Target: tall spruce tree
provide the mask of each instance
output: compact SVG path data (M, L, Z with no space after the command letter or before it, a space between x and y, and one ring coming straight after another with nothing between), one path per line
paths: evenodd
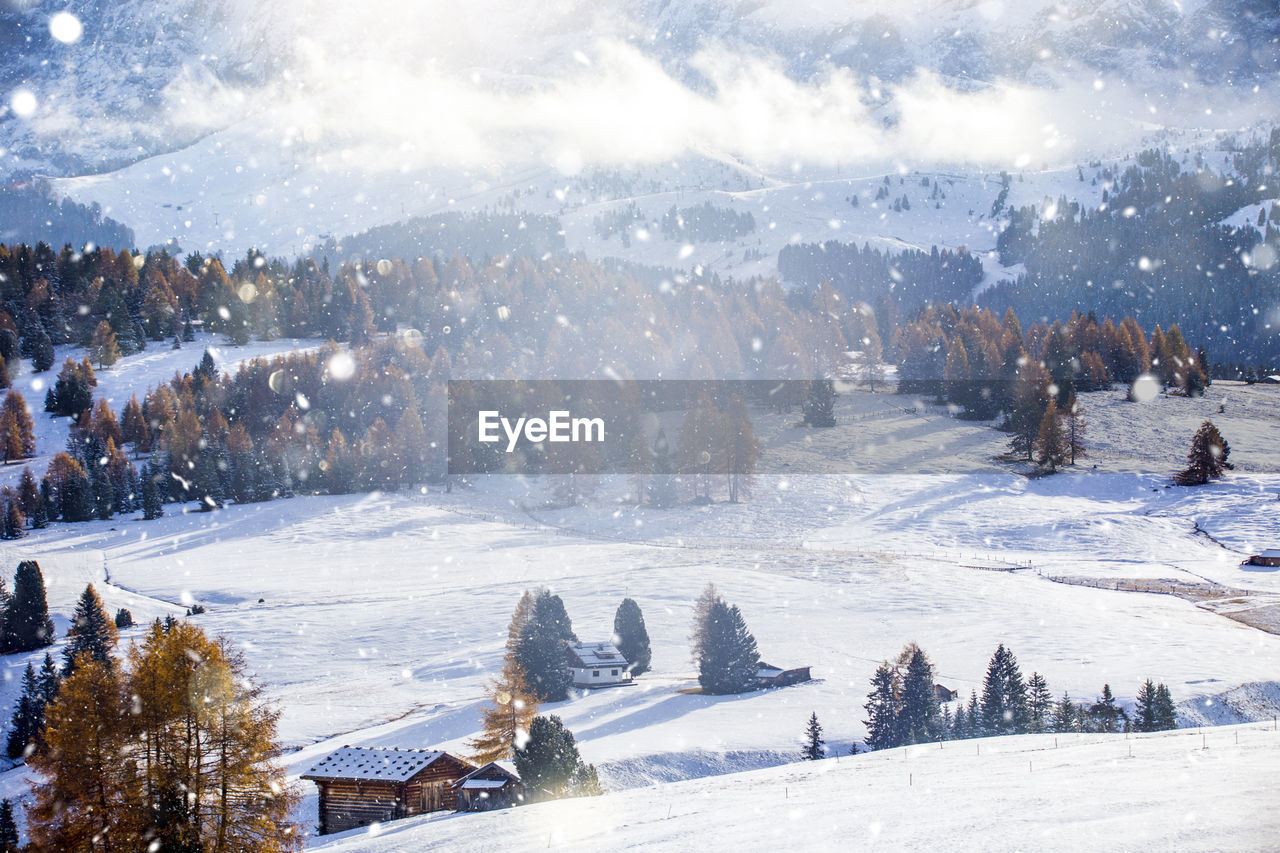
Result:
M1164 683L1157 684L1154 702L1154 726L1156 731L1172 730L1177 728L1177 713L1168 688Z
M816 379L810 382L808 392L803 405L803 421L806 426L823 428L834 427L836 423L834 412L834 407L836 396L833 383L830 379Z
M897 670L886 660L877 669L872 680L872 688L864 705L868 717L864 722L867 731L866 742L868 748L872 750L888 749L901 745L900 704L900 682Z
M1028 732L1043 732L1047 730L1048 718L1052 711L1053 705L1053 699L1044 677L1037 672L1033 672L1027 683L1028 693Z
M738 608L718 599L710 609L705 630L705 638L699 663L699 683L704 693L716 695L742 693L755 687L759 661L756 641L748 629Z
M1064 692L1063 696L1054 707L1051 726L1054 732L1063 733L1078 731L1077 724L1077 707L1071 700L1068 693Z
M826 756L825 742L822 736L823 732L822 727L815 712L812 712L806 727L805 740L801 755L804 760L820 760Z
M20 853L20 840L12 803L9 799L0 800L0 853Z
M1148 732L1155 731L1156 709L1156 688L1151 679L1147 679L1137 693L1135 700L1134 729L1139 732Z
M529 799L542 800L571 796L591 795L601 793L594 767L583 763L573 735L557 715L543 716L539 715L531 722L527 741L515 750L514 763L518 774L524 783Z
M571 679L566 644L577 640L560 596L541 588L535 595L528 622L523 628L517 646L516 661L525 674L529 689L540 702L562 701L567 697Z
M113 663L112 654L118 641L118 632L113 620L109 617L93 585L88 584L79 599L72 618L72 623L67 632L67 644L63 652L64 661L63 670L64 677L72 674L79 663L86 658L109 665Z
M899 724L904 743L912 744L928 742L937 739L939 732L939 705L935 689L932 666L923 650L913 644L907 648L910 652L902 682L901 706Z
M953 739L964 739L970 737L970 729L967 715L963 703L958 703L956 711L952 720L950 737Z
M715 602L720 599L714 583L708 582L694 603L691 631L689 638L691 659L695 666L699 665L702 655L705 641L707 624L711 609Z
M625 598L620 604L615 614L613 630L615 641L621 654L629 662L629 670L632 676L639 676L650 669L651 657L650 640L641 609L633 599Z
M12 715L7 740L7 756L15 760L29 755L36 747L43 728L45 702L42 687L32 665L28 663L22 679L22 692Z
M6 611L0 645L7 652L17 652L33 650L52 644L54 631L48 611L44 580L37 562L33 560L26 560L19 563L15 576L13 597Z
M989 735L1020 733L1027 731L1027 702L1026 687L1013 653L1000 644L990 660L984 681L981 708L982 725L984 734Z

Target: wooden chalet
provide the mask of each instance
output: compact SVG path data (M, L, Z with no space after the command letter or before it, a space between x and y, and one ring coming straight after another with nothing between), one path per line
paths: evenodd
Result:
M1267 549L1256 555L1251 556L1244 564L1248 565L1263 567L1280 567L1280 549Z
M464 776L453 784L456 794L458 811L487 811L519 805L524 802L524 785L514 772L497 762L492 762Z
M958 695L958 691L951 690L940 684L934 684L936 699L940 702L949 702L955 700Z
M474 766L445 752L428 750L388 748L369 748L345 746L320 761L300 777L315 782L319 789L319 833L323 835L367 825L435 811L455 809L457 801L454 783L474 770Z
M758 689L786 686L811 681L810 667L807 666L784 670L761 661L758 665L756 680Z

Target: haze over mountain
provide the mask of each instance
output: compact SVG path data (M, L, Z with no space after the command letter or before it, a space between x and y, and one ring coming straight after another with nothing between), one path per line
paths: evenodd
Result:
M505 169L540 162L570 173L585 165L656 163L711 150L763 166L879 159L1012 165L1020 157L1106 149L1153 127L1235 127L1265 116L1280 59L1280 11L1263 0L1095 0L1011 2L958 0L794 4L713 0L673 3L482 0L460 11L444 2L298 0L264 5L235 0L29 2L6 0L0 4L1 173L64 176L114 168L246 121L264 146L290 145L307 157L344 152L351 168L412 168L442 164ZM54 37L48 22L64 10L79 19L84 31L69 44Z

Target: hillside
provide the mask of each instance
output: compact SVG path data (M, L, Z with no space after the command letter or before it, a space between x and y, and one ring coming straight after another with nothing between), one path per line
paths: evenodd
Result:
M1210 730L1204 737L1192 730L1145 736L1029 736L946 743L942 748L916 747L627 791L596 798L549 803L496 813L417 818L320 840L308 849L329 852L405 853L431 848L478 852L499 845L510 851L630 849L695 850L710 841L727 849L759 849L762 845L811 850L931 850L940 848L985 851L1111 849L1269 850L1280 829L1274 802L1273 768L1280 759L1280 737L1268 724Z

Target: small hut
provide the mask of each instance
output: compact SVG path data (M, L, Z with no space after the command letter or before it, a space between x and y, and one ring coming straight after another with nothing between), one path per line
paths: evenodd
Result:
M471 772L454 783L458 811L486 811L514 806L524 802L524 785L515 773L498 762L492 762Z
M1246 562L1247 565L1266 567L1280 567L1280 549L1267 549L1256 555L1251 556Z

